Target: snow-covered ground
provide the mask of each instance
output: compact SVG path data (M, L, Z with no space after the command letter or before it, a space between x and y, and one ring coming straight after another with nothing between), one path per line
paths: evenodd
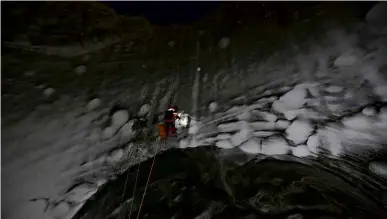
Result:
M361 156L366 152L385 151L385 142L387 142L387 83L382 67L386 65L386 38L379 35L361 47L357 45L361 42L360 36L335 30L325 43L329 45L317 45L308 54L275 63L276 59L254 64L243 78L250 89L247 94L229 86L235 82L233 78L226 80L222 73L215 74L214 80L204 80L215 85L212 91L201 91L200 77L202 69L195 72L191 93L191 105L180 104L179 100L190 98L180 94L181 98L176 98L176 104L194 116L200 109L199 97L202 93L210 93L218 97L205 108L206 116L197 121L193 120L187 137L178 142L173 142L163 149L176 146L182 148L206 145L214 145L226 149L237 147L248 154L264 154L268 155L289 154L302 158L317 157L323 152L336 159L348 154ZM155 142L151 146L138 144L133 142L136 132L133 128L139 117L150 118L165 107L177 85L179 79L174 79L174 83L164 90L168 97L160 98L161 87L154 85L154 91L142 91L154 95L138 109L137 115L133 115L125 108L109 114L112 100L97 98L87 101L81 98L71 100L63 99L40 108L18 123L2 128L2 216L9 219L68 218L103 184L112 176L111 170L119 164L131 165L148 158L154 154ZM371 171L385 177L386 163L375 162L370 165ZM55 93L55 88L47 88L42 95L50 96ZM310 68L310 63L316 63L317 68ZM239 93L230 100L229 94ZM262 79L265 74L272 74L266 79ZM224 90L217 90L220 83ZM333 59L333 66L327 61ZM147 126L152 127L148 121Z

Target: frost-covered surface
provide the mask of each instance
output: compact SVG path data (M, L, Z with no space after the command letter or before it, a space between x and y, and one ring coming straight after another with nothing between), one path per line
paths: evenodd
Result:
M236 80L221 72L214 73L214 79L204 83L215 83L211 91L205 90L201 94L201 71L197 70L190 81L192 85L189 92L180 87L179 99L172 93L178 80L166 87L162 87L169 78L158 82L151 86L153 90L143 90L143 102L138 106L109 113L113 101L106 97L86 101L81 98L48 103L17 123L2 129L2 216L12 219L25 218L64 218L72 213L104 183L111 177L111 169L122 162L128 166L154 155L155 143L146 146L133 142L139 131L133 127L139 123L138 116L144 119L154 118L172 97L180 107L196 116L201 106L200 98L208 93L216 94L217 99L209 107L207 102L202 113L212 111L198 121L192 121L187 135L178 142L170 141L165 148L177 146L182 148L212 145L225 149L237 148L248 154L282 155L287 154L306 159L322 155L337 159L347 155L361 156L366 153L386 150L385 146L387 129L386 84L381 67L386 64L383 42L381 36L375 49L371 51L357 47L358 37L338 32L327 40L328 46L319 46L306 57L302 55L294 59L303 61L285 63L269 60L265 63L255 63L260 67L253 68L244 78L246 85L251 88L247 94L239 88L232 87ZM385 164L371 163L370 169L385 177ZM316 70L310 70L305 63L318 62ZM42 92L48 97L54 96L55 91L48 89ZM126 96L127 89L111 89ZM272 74L275 79L262 79L265 73ZM153 125L148 119L143 126L151 129ZM326 62L334 56L334 63ZM238 94L230 102L230 95ZM113 91L110 97L118 97ZM230 40L220 45L229 45ZM346 40L342 40L339 36L344 36ZM361 65L363 71L357 71ZM133 110L136 116L131 116ZM133 95L138 99L139 95Z
M100 43L96 43L92 41L87 42L82 46L78 44L76 44L69 46L64 47L44 46L37 46L27 45L23 42L5 42L5 45L11 48L16 48L48 55L51 55L67 57L73 57L92 52L97 51L112 44L119 42L121 40L117 37L112 37L107 39Z

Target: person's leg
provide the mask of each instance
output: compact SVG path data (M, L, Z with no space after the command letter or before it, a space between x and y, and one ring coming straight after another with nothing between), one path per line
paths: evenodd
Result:
M176 131L177 131L174 123L171 123L171 136L176 136Z
M167 122L165 122L165 124L167 135L168 136L170 131L170 127L171 123Z

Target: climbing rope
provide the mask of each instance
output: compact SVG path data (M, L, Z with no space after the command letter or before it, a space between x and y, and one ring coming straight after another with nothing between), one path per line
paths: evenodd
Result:
M140 204L139 209L137 214L136 219L139 219L140 214L145 197L149 183L150 179L153 169L155 162L156 157L160 146L161 145L161 141L160 141L157 146L156 151L156 153L154 157L153 158L152 164L149 172L147 180L144 191Z
M140 164L139 164L136 175L135 181L134 188L132 196L132 199L133 197L130 209L129 217L128 218L130 219L133 207L133 206L135 195L137 185L139 172L140 170Z
M128 177L129 179L129 170L126 175L125 186L124 185L124 190L121 197L120 206L123 202L124 196L126 192ZM129 154L128 155L129 159L131 157L134 150L131 150ZM117 215L117 219L118 219L119 215L118 213ZM136 181L137 183L137 178L138 174L136 177ZM132 203L133 205L133 200Z
M154 155L153 160L151 167L145 187L143 195L141 201L137 216L136 218L138 219L139 217L143 202L146 194L147 188L148 186L155 161L159 148L162 143L167 144L167 142L165 142L159 141L157 145L155 157ZM135 180L133 192L132 197L133 200L132 201L129 214L129 219L131 217L132 209L133 211L133 206L135 198L135 194L137 186L139 173L140 171L141 163L139 163L138 166ZM127 183L129 175L129 171L127 172L125 184L124 191L121 198L120 205L122 205L123 199L126 192ZM172 86L174 86L175 80L177 73L176 68L172 80ZM169 102L171 105L173 97L170 97L170 100ZM146 135L144 141L145 141L147 137ZM118 219L119 213L117 216L117 219Z

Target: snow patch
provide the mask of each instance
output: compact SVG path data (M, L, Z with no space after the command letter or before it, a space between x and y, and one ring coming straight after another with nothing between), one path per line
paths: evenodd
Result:
M197 133L198 133L198 132L200 129L202 125L202 123L200 122L198 122L194 120L192 120L189 128L188 133L193 135Z
M53 88L46 88L43 93L46 98L47 98L51 96L55 93L56 90Z
M213 113L217 111L218 105L216 102L211 102L209 106L210 113L211 112Z
M116 112L115 112L112 117L112 126L116 127L120 127L127 122L129 118L129 114L127 110L120 110Z
M285 219L303 219L303 216L300 214L294 214L289 216ZM323 216L322 219L324 218ZM328 216L327 218L329 218Z
M279 101L280 101L286 105L286 107L290 108L291 109L297 109L302 107L306 100L305 101L306 96L306 92L305 88L299 87L297 87L291 90L281 97L280 97Z
M109 157L109 161L115 163L121 160L121 159L124 155L124 153L123 149L119 148L121 149L118 149L112 152L111 156Z
M134 137L135 135L135 131L132 130L132 127L134 123L134 120L130 120L130 121L125 124L124 124L120 130L121 138L126 141L128 141Z
M219 141L224 140L228 140L232 138L232 135L228 134L220 134L216 136L216 140L221 140Z
M203 140L202 141L204 145L213 145L216 140L216 138L212 137L208 137L210 138L207 138Z
M208 74L205 74L202 80L203 80L204 83L207 82L208 78Z
M363 109L362 112L365 116L375 116L376 112L376 109L373 107L367 107Z
M145 116L149 113L150 109L150 105L149 104L146 104L142 105L139 111L138 115L141 116Z
M379 116L380 120L385 121L387 121L387 107L384 107L380 109Z
M251 113L247 111L244 112L236 116L238 120L243 121L249 121L252 117Z
M320 145L320 141L318 136L317 135L313 135L309 137L307 141L307 145L310 151L314 153L318 153L318 148Z
M42 84L41 85L37 85L36 88L39 89L44 89L46 85Z
M307 121L295 120L286 130L287 138L292 141L296 144L299 144L305 142L310 134L311 134L313 130L313 126L308 122Z
M275 155L286 154L289 152L290 148L287 142L282 138L277 137L275 138L270 138L262 142L262 149L261 153L263 154L270 155Z
M337 129L337 128L332 127L328 127L324 129L318 131L318 135L319 137L323 142L324 143L320 145L322 146L329 151L330 151L333 156L338 156L343 153L343 148L342 143L341 136Z
M342 123L347 127L356 130L366 130L372 127L373 123L371 119L366 117L366 116L358 114L352 117L346 118L342 120Z
M77 75L81 75L85 73L86 71L86 66L82 65L78 66L74 69L74 71Z
M102 138L106 140L106 139L110 139L115 134L116 130L116 129L110 126L108 127L107 127L103 130L102 137Z
M380 98L381 96L383 101L387 101L387 85L379 85L375 87L374 86L373 92L374 90L374 93L380 96Z
M24 73L24 76L27 77L31 77L35 75L37 73L34 71L28 71Z
M305 157L311 155L311 153L309 149L306 145L300 145L291 149L292 151L293 156L299 157L302 158L300 157Z
M170 40L168 44L172 49L174 47L176 43L174 43L176 42L172 40L171 41Z
M93 129L90 133L88 137L88 141L89 140L93 142L96 142L100 140L101 130L97 129Z
M231 141L225 140L219 140L221 141L217 141L215 144L215 146L219 147L220 148L229 149L235 147L229 142Z
M325 90L330 93L339 93L343 91L343 88L338 86L330 86L325 89Z
M222 37L224 38L221 38L218 44L219 48L224 49L228 47L230 43L230 38L226 37Z
M273 103L272 108L275 111L284 114L285 116L288 120L292 120L298 116L298 115L304 111L300 108L307 102L306 95L306 90L302 86L300 87L296 87L284 95L278 100Z
M69 213L70 209L70 205L66 202L62 202L54 208L50 213L51 216L55 218L60 218L65 216Z
M297 109L295 110L290 110L283 113L285 118L290 121L295 119L296 118L300 115L304 113L305 111L305 109Z
M179 148L183 148L181 149L186 148L187 148L189 144L188 138L187 140L186 138L181 140L180 140L179 144Z
M251 154L256 154L260 153L261 149L260 144L261 143L259 139L255 138L250 138L249 140L245 142L239 147L243 152Z
M92 111L100 106L101 102L102 101L98 98L95 98L90 101L89 102L87 105L87 109L88 111Z
M105 184L108 180L104 178L99 178L101 179L98 179L96 183L97 187L99 187Z
M345 53L336 58L336 60L334 62L334 66L339 67L347 67L354 66L359 60L359 58L352 52L347 52L349 53Z
M276 128L279 129L287 129L289 127L290 123L289 121L285 120L278 120L276 123Z

